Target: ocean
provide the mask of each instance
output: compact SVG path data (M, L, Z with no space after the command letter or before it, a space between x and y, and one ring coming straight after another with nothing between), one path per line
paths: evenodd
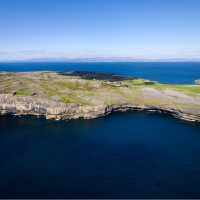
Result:
M112 63L114 62L106 63L100 63L96 62L92 63L88 62L89 63L76 63L54 62L29 63L23 62L25 63L0 63L0 71L18 72L23 71L57 71L61 72L66 71L88 71L101 72L114 73L118 75L126 75L131 76L148 79L158 81L162 83L171 83L182 84L193 83L195 79L200 79L200 62L191 62L183 63L185 62L163 63L158 62L154 63L143 62L139 63Z
M0 116L0 198L200 198L200 125L186 122L161 114L141 112L128 112L126 113L117 113L101 118L90 120L53 121L29 116L23 117L16 117ZM87 71L106 72L144 78L164 83L191 84L200 77L200 63L63 63L0 63L0 71L78 71Z

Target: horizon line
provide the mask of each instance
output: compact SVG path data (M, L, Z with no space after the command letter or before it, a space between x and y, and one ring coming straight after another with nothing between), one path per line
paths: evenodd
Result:
M118 57L120 56L112 56L108 57L104 56L100 57L75 57L71 58L53 57L29 58L24 59L22 58L18 58L20 59L15 58L11 59L12 58L4 59L0 59L0 63L13 62L200 62L200 58L185 58L181 57L167 58L136 58L124 56Z

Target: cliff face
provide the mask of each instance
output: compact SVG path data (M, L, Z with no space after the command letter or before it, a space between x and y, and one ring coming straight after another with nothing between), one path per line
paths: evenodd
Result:
M113 112L124 112L129 110L138 111L145 111L165 113L171 115L176 118L182 119L187 121L191 121L200 122L200 114L195 113L191 112L185 112L181 110L170 108L158 106L147 106L143 105L125 104L118 104L106 106L107 105L89 106L83 106L75 104L67 104L51 101L29 97L15 97L11 95L1 94L0 97L0 114L5 115L5 114L18 115L29 115L44 116L48 119L58 120L75 119L79 118L88 119L96 118L98 117L107 115Z
M66 118L76 118L80 116L75 117L77 116L80 111L80 106L72 104L68 104L60 103L44 99L42 99L34 97L18 97L8 94L1 94L0 97L0 110L1 114L6 114L27 115L43 115L47 117L48 118L59 118L62 116L66 116Z
M79 118L90 119L106 115L110 113L118 111L137 110L153 111L165 113L184 120L191 121L200 122L200 103L199 86L190 86L184 87L180 86L176 87L174 86L157 84L153 82L142 80L127 80L114 82L93 80L84 80L80 77L75 77L71 76L67 77L54 73L24 73L22 74L1 74L0 79L1 84L0 89L0 114L29 115L33 115L44 116L48 119L62 120L69 119L75 119Z

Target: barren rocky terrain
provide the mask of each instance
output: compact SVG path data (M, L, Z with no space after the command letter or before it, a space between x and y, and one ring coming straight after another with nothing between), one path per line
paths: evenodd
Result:
M87 119L94 118L108 114L115 111L138 110L154 111L166 113L178 118L189 121L200 122L200 85L178 85L162 84L152 81L142 79L118 76L106 74L84 73L66 73L44 72L29 72L25 73L0 73L0 114L29 115L33 115L44 116L48 119L71 119L82 118Z

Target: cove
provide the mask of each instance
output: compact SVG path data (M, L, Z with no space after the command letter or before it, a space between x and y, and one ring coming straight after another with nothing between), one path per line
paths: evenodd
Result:
M3 198L163 198L199 198L200 172L200 126L196 124L188 123L160 114L140 112L129 112L125 113L114 113L108 116L91 120L54 121L31 117L12 117L0 116L0 197Z

